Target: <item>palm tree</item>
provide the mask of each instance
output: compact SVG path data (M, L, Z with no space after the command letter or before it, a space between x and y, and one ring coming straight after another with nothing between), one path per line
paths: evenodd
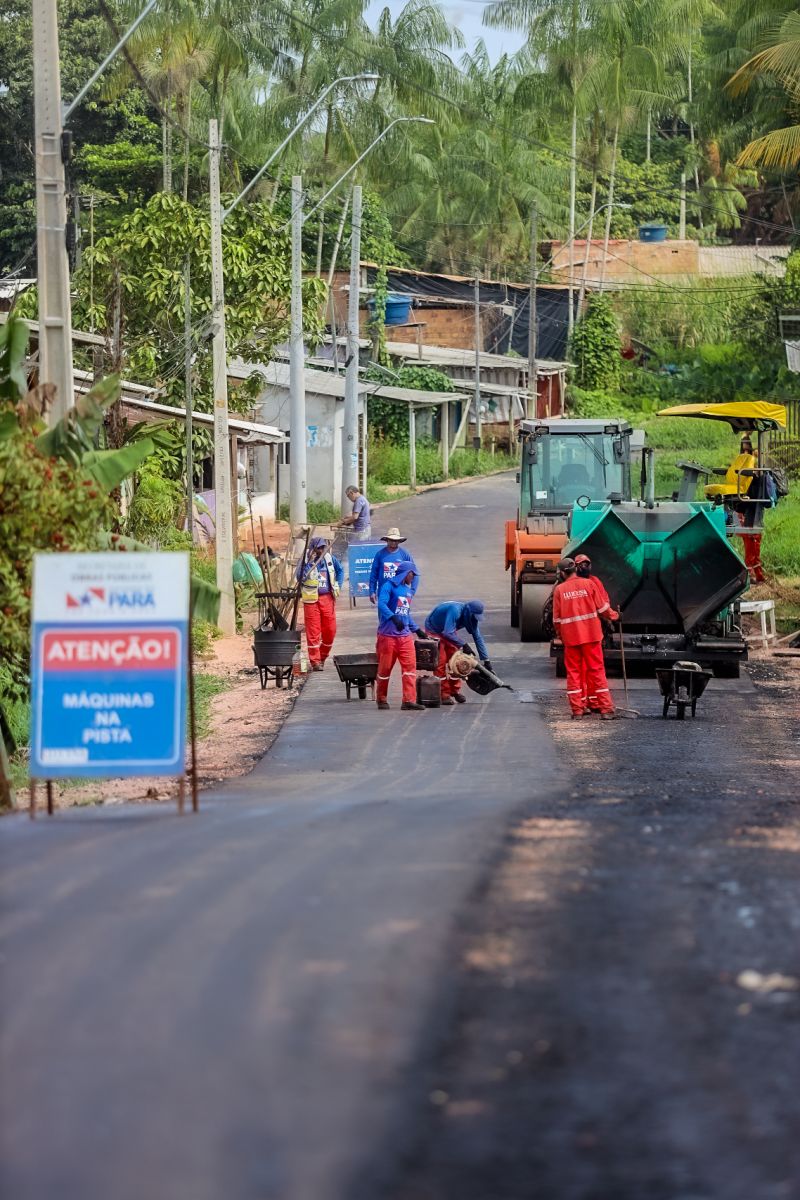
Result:
M779 84L785 95L784 112L795 114L800 107L800 14L795 11L785 16L780 25L768 38L769 44L741 66L728 83L728 91L734 96L743 94L765 75ZM760 166L788 169L797 167L800 163L800 124L793 124L771 131L752 140L736 159L739 166Z

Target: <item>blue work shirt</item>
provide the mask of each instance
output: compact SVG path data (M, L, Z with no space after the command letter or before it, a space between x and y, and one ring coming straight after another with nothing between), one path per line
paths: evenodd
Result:
M378 596L378 613L379 617L378 634L391 637L405 637L418 631L419 627L411 615L410 603L413 595L411 586L402 582L410 570L419 575L412 560L408 559L402 575L388 580L381 586ZM395 618L400 618L402 625L400 629L396 627Z
M392 552L384 545L376 554L372 564L369 583L369 596L377 596L379 588L388 580L394 578L398 572L399 564L406 562L413 562L411 555L401 546ZM419 578L416 574L411 587L411 594L414 595L417 589Z
M425 624L426 630L444 637L461 648L465 645L465 641L457 636L457 630L463 630L472 636L480 660L489 659L489 653L478 626L484 611L483 603L478 601L467 602L446 602L436 606L426 618Z

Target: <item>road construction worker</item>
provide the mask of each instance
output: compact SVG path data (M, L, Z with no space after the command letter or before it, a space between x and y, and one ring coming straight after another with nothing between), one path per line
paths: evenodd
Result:
M603 631L600 619L617 620L619 614L613 609L594 578L582 578L576 574L576 564L572 558L564 558L558 565L559 581L553 591L553 618L556 634L563 644L567 681L567 695L574 720L587 714L584 702L584 671L586 676L588 694L596 698L602 720L614 719L615 713L606 677L602 648Z
M425 620L425 632L439 641L439 659L435 674L442 679L442 705L465 704L466 698L462 693L462 680L447 673L447 665L454 653L465 648L465 641L458 636L457 631L462 630L471 635L474 640L478 656L486 669L493 670L488 651L479 627L484 611L484 605L479 599L466 602L445 602L435 607Z
M598 577L593 574L591 559L585 554L577 554L574 559L576 566L576 576L585 579L591 579L600 593L605 616L606 610L611 613L610 601L604 586ZM590 690L585 661L582 660L583 701L585 710L589 713L600 713L601 711L597 698ZM605 624L604 616L601 616L601 623Z
M404 562L413 560L407 550L403 549L401 544L407 540L397 527L391 527L380 540L385 544L376 554L372 564L369 585L369 596L371 604L376 604L379 589L386 580L394 577ZM418 583L418 576L414 575L412 595L415 594Z
M419 578L414 561L409 559L395 576L386 580L381 586L378 595L378 607L379 621L376 646L378 665L376 692L377 708L384 710L390 707L387 700L389 680L395 662L400 661L402 684L402 710L424 710L424 706L416 700L416 655L413 634L422 637L422 631L411 615L410 601L413 595L412 588Z
M724 477L724 482L705 485L704 492L707 499L722 497L735 504L736 496L748 493L753 478L749 473L757 464L750 435L744 433L740 443L740 453L736 456L728 467L713 468L713 474Z
M297 568L296 577L300 583L309 660L313 671L322 671L333 646L336 632L336 617L335 606L341 587L344 574L342 564L329 552L327 541L321 537L314 537L309 543L307 550Z

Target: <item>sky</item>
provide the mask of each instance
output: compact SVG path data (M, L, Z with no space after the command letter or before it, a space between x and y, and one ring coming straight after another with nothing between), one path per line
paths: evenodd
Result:
M442 7L449 22L459 28L465 40L467 50L472 50L476 42L482 37L486 44L491 61L496 62L504 53L513 53L522 45L523 38L518 32L491 28L483 26L482 21L483 12L488 0L456 0L452 3L443 2ZM405 0L373 0L367 11L367 18L372 24L382 9L388 5L393 17L402 9Z

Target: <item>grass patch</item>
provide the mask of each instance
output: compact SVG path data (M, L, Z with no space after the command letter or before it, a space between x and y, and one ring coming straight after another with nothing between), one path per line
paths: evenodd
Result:
M367 485L367 496L371 504L379 504L394 500L401 499L412 494L410 487L404 487L400 485L387 485L370 476Z
M195 703L196 729L198 740L206 737L210 731L211 717L211 707L213 698L229 688L229 682L226 677L202 672L204 673L195 673L194 681L195 687Z
M316 525L328 525L341 519L341 512L339 507L328 501L307 500L307 519L309 524ZM289 502L284 500L279 507L279 520L288 522L290 513Z
M374 487L410 485L409 455L407 446L400 446L381 438L376 438L370 443L369 462L371 486L370 499L379 503ZM518 456L498 452L493 455L487 450L476 452L464 449L455 451L450 457L449 476L455 479L484 475L495 471L515 469ZM427 485L444 481L443 461L440 446L429 442L418 442L416 451L417 485Z
M769 573L785 577L793 577L800 576L800 484L792 484L789 495L779 501L775 508L766 510L764 516L765 533L762 545L762 560L765 568Z

